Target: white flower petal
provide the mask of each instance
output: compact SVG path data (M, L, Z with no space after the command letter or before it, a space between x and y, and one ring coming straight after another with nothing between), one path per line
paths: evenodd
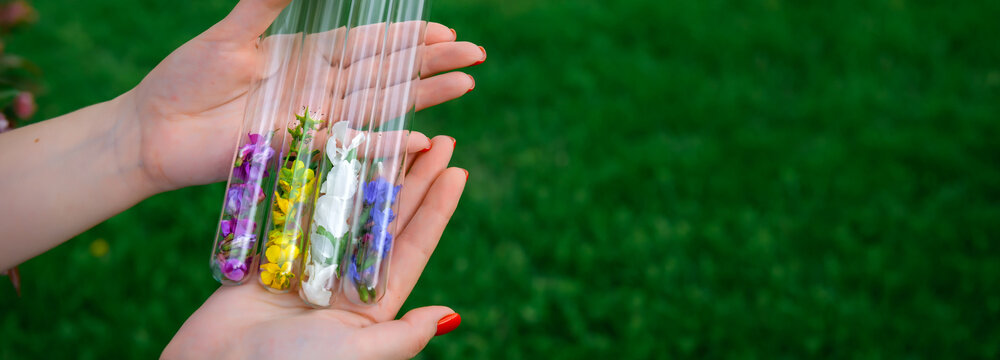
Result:
M335 137L331 136L328 139L325 150L327 156L332 160L337 159L338 143Z
M343 236L347 231L347 226L346 222L347 218L347 201L329 195L325 195L317 199L314 215L314 221L318 226L322 226L334 236L339 237Z
M328 175L327 180L326 194L345 200L349 200L355 191L356 180L355 169L352 162L344 161L338 161Z
M350 149L354 149L358 147L363 141L365 137L363 133L358 133L351 141L350 145L348 147L347 145L348 152L347 150L348 153Z
M309 275L308 281L302 281L302 289L308 301L313 304L319 306L329 306L332 293L328 288L332 286L331 281L336 273L337 265L325 266L317 266L313 264L306 265L305 273Z
M321 263L326 263L335 256L336 250L331 240L315 232L311 234L310 241L310 250L313 261ZM336 259L332 261L337 261Z
M335 138L336 140L341 142L342 144L346 144L347 134L348 130L348 123L345 121L340 121L336 123L331 127L331 138Z

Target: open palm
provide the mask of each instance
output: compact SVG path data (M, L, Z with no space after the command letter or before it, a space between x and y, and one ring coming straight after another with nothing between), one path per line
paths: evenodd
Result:
M455 145L454 139L446 136L438 136L431 140L431 150L413 156L400 198L399 226L402 230L394 247L386 293L381 302L373 306L359 306L341 297L328 309L314 309L305 305L294 292L278 295L268 292L254 282L239 286L219 288L184 324L164 352L163 358L273 358L402 359L414 357L436 333L438 320L455 312L444 306L433 306L414 309L398 320L394 320L399 310L415 285L457 205L468 176L466 171L456 168L447 168Z
M230 165L244 115L249 87L254 79L261 57L257 49L259 37L290 0L241 0L225 19L176 50L160 64L134 89L125 95L125 106L138 121L127 122L126 144L118 144L120 154L140 154L139 162L152 182L160 191L224 180ZM440 24L430 23L426 29L424 62L419 74L426 79L419 82L416 103L417 110L463 96L474 87L474 80L467 74L449 71L481 62L485 57L485 52L473 43L455 41L455 32ZM411 148L426 148L428 138L416 133L411 140Z
M363 307L340 298L330 309L309 309L295 293L275 295L254 284L220 288L187 321L164 351L163 358L316 358L334 355L338 358L409 358L421 350L435 333L438 320L454 312L441 306L415 309L398 320L394 320L424 268L458 202L468 175L463 169L447 168L455 145L453 138L442 136L431 139L416 133L410 135L406 182L400 198L398 234L385 296L377 306ZM250 85L261 61L258 37L291 0L241 0L225 19L172 53L120 102L133 121L121 121L124 143L116 144L119 154L137 154L150 183L160 191L223 180L227 176L243 119ZM471 76L458 72L445 72L484 61L486 52L474 44L455 41L455 32L444 26L432 23L427 25L423 63L415 107L421 109L462 96L476 86ZM350 61L365 62L361 57Z

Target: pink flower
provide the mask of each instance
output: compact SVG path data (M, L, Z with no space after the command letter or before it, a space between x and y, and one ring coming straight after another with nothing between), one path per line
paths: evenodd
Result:
M34 21L37 15L34 9L26 2L22 0L18 0L6 4L0 7L0 26L8 28Z
M30 92L22 91L15 97L13 104L13 108L15 115L22 119L26 119L32 116L36 112L37 108L34 97Z

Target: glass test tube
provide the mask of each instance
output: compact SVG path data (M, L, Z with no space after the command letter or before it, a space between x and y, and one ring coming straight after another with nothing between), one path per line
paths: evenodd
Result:
M387 288L390 258L394 238L397 234L396 213L399 208L399 197L404 177L403 168L406 154L407 136L413 116L424 46L427 12L427 0L389 0L386 5L387 20L379 75L376 84L373 105L366 127L367 139L361 152L361 182L357 194L351 238L351 248L345 258L344 293L352 302L360 304L374 304L381 300Z
M285 120L283 138L288 146L282 149L278 162L279 166L266 241L262 247L259 281L268 291L279 293L288 292L300 281L302 246L310 229L310 218L316 197L316 191L320 184L317 171L322 161L323 147L327 133L328 124L340 68L331 66L331 61L341 50L346 32L343 28L347 12L346 0L305 0L302 7L301 26L304 30L302 51L294 77L294 85L291 89L291 108L279 118Z
M288 70L296 67L301 40L298 28L301 2L296 1L285 9L258 40L258 55L260 59L256 75L248 95L247 104L230 175L227 185L222 212L210 259L210 266L214 278L226 286L242 284L253 275L256 267L256 246L265 229L264 224L267 218L267 204L276 173L275 148L281 148L281 137L274 137L279 125L275 121L285 113L289 99L287 95L292 83Z
M344 260L350 245L358 187L361 182L363 151L367 143L368 135L364 130L369 121L377 92L376 86L380 72L380 56L384 42L387 0L357 0L352 2L345 46L336 63L341 70L332 113L337 115L332 119L323 161L319 173L321 182L309 236L309 256L304 258L302 285L300 295L305 302L315 307L327 307L336 300L340 292Z

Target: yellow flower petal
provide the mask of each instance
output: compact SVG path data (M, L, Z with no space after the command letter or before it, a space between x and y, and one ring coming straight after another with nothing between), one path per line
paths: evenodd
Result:
M276 245L272 245L267 248L265 252L266 257L269 262L273 264L278 262L282 259L283 252L280 246Z
M276 202L278 206L278 210L279 210L283 213L287 213L289 210L291 201L287 199L279 197L276 197Z
M266 285L271 285L273 282L275 278L275 273L267 271L263 271L265 272L261 272L261 279L263 284Z
M279 226L285 223L286 219L286 217L284 213L276 211L275 211L273 212L272 213L272 217L274 224L279 225Z

